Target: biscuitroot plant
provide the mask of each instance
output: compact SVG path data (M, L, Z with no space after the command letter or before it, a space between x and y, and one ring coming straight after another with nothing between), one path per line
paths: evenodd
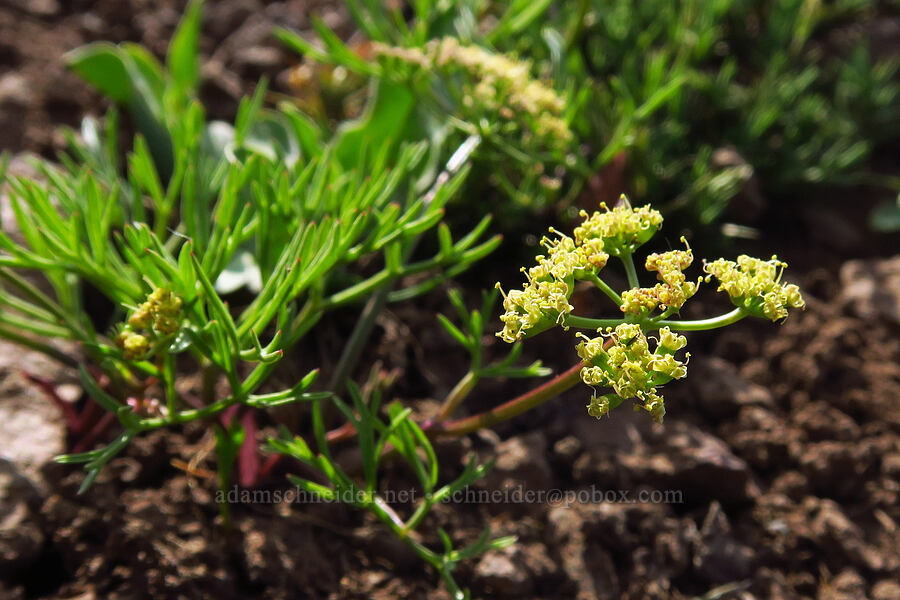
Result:
M733 261L722 258L703 264L705 274L691 280L685 272L694 260L693 251L682 237L685 249L647 255L643 267L656 275L656 284L644 288L639 281L634 255L637 249L653 237L664 221L660 213L647 206L634 209L623 195L618 206L589 214L582 210L583 221L569 237L551 228L552 237L543 237L546 254L537 257L537 265L524 270L527 280L522 289L504 294L503 329L497 335L510 344L554 327L578 329L576 350L581 362L555 381L554 393L581 380L595 390L587 407L589 414L599 419L629 399L637 410L646 410L655 421L662 423L666 410L659 388L674 379L686 378L689 353L680 354L688 342L679 332L717 329L751 316L778 322L787 318L789 308L805 308L798 286L781 280L786 264L774 256L768 261L743 255ZM714 281L735 307L729 312L703 320L684 320L677 318L683 306L694 296L700 285ZM575 314L570 300L577 281L589 283L602 292L615 307L616 316L600 318ZM612 257L623 264L629 287L619 294L600 275ZM546 393L509 404L487 420L511 416L546 399ZM472 418L440 427L446 432L472 427Z

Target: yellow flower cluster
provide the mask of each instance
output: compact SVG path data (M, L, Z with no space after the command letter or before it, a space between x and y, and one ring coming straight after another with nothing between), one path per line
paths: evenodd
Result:
M767 318L774 321L788 317L788 308L805 308L805 303L797 285L780 283L786 263L774 256L768 261L744 255L740 255L736 261L718 259L704 266L704 270L708 273L707 280L714 276L719 282L718 291L725 291L735 305L744 309L752 315Z
M505 329L496 335L506 341L512 343L526 335L530 331L536 333L559 323L573 308L568 301L574 286L574 277L576 270L587 268L589 264L570 237L560 234L557 239L543 238L541 244L548 250L547 255L536 256L537 266L521 270L526 273L527 280L522 290L512 290L504 296L503 304L505 312L501 317ZM503 293L498 282L496 286Z
M586 219L583 224L574 230L575 242L580 245L590 240L601 240L605 252L618 256L630 253L653 236L662 224L663 219L661 214L647 205L633 209L623 194L621 204L610 210L605 203L600 205L605 211L596 211L590 215L582 210L579 215Z
M582 379L587 385L612 387L618 397L622 399L632 398L639 401L638 407L648 411L656 422L662 422L665 412L664 400L656 387L673 379L686 377L688 352L683 362L676 359L674 354L686 345L686 339L665 327L659 330L659 338L652 353L648 339L638 324L622 323L602 337L586 338L576 348L585 366L581 370ZM612 405L609 395L602 397L593 396L588 407L589 414L598 418L608 413ZM608 339L614 340L608 348L604 347Z
M649 271L656 271L661 282L650 288L636 288L623 292L621 310L626 313L635 314L653 311L658 307L665 311L670 308L677 310L681 308L686 301L696 293L699 282L687 281L683 271L693 263L693 253L683 236L680 240L687 246L686 250L675 250L663 253L655 253L648 256L644 267Z
M133 360L143 358L149 349L149 342L146 336L129 330L122 332L116 340L118 344L123 350L123 357L127 360Z
M148 298L131 316L125 329L121 332L116 341L123 350L123 357L127 360L141 359L145 356L149 348L148 336L156 333L164 335L175 333L180 328L180 316L182 305L182 300L167 289L159 288L151 293Z
M382 56L393 57L428 70L460 68L472 75L472 81L465 84L466 97L464 101L469 108L476 106L496 114L508 121L514 121L526 115L532 119L530 127L535 135L551 146L565 148L571 143L573 136L566 122L561 118L566 102L551 88L531 76L529 63L515 60L505 55L493 53L477 45L463 45L455 38L449 37L429 42L424 49L412 48L399 48L376 44L373 49Z
M180 313L182 305L182 300L170 291L164 288L157 288L129 319L129 325L136 329L151 329L162 334L170 334L178 330Z

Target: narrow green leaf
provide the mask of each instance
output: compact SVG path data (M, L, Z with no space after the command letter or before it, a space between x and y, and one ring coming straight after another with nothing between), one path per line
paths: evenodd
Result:
M119 409L122 405L100 387L100 386L89 373L84 365L79 365L79 373L82 384L90 397L108 412L117 413Z
M174 80L179 85L188 93L192 93L197 87L199 75L198 44L203 8L203 0L192 0L189 4L181 21L170 43L166 59L168 69Z
M442 314L438 314L437 316L444 329L464 348L469 348L471 344L469 339L446 317Z
M233 356L239 354L239 336L233 319L227 307L222 301L200 264L195 255L191 253L191 259L195 272L204 292L207 304L210 308L212 316L220 321L227 338L228 343L227 347L229 356Z

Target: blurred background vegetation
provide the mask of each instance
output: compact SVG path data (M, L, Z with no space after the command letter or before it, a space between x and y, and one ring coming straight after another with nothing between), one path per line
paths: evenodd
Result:
M880 19L900 15L900 2L868 0L772 0L764 3L741 0L647 0L637 4L620 0L511 0L419 0L385 5L378 0L345 0L355 34L342 36L314 17L311 32L274 31L281 43L302 55L286 80L291 93L259 91L263 117L240 137L243 145L292 162L333 152L346 167L366 164L365 147L396 155L405 144L428 141L428 155L417 172L419 193L424 193L445 166L469 163L473 171L448 219L471 225L489 211L501 216L494 226L518 239L540 229L534 222L571 221L580 209L593 210L601 202L614 203L622 192L664 211L671 229L715 239L758 238L761 226L779 226L771 219L814 211L826 203L843 212L841 189L865 189L867 227L880 232L900 231L900 174L890 157L897 152L900 129L900 55L892 36L870 36ZM171 156L189 112L196 109L198 40L174 39L165 68L145 49L133 44L91 44L70 54L72 68L122 107L145 139L162 175L171 172ZM224 122L209 122L207 150L215 155L227 151L236 131ZM83 128L96 156L103 144L97 124L88 120ZM203 10L197 1L188 5L187 15ZM109 164L93 167L113 173ZM853 201L854 220L861 207ZM800 225L814 228L815 218Z

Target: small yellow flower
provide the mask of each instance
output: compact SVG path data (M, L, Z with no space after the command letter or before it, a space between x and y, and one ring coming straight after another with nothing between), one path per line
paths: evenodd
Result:
M146 301L138 307L130 317L124 331L120 333L116 341L119 346L123 348L123 357L127 360L143 358L149 349L149 343L148 336L152 338L157 334L168 335L177 332L180 327L181 317L182 300L168 289L158 288L149 294Z
M154 318L149 305L146 303L139 307L139 309L132 314L128 321L130 326L135 329L148 329L151 325Z
M624 313L633 314L649 313L657 308L660 302L657 288L633 288L630 290L626 290L621 294L622 302L620 308Z
M672 332L669 327L664 327L659 330L659 340L657 348L658 350L674 352L686 347L687 341L685 336Z
M604 416L608 416L611 408L611 404L609 400L606 396L598 396L595 394L591 396L590 403L586 406L588 414L598 419L602 418Z
M621 311L630 314L639 314L652 312L658 308L665 310L670 309L679 310L689 298L696 293L699 283L686 280L683 270L689 267L693 261L693 253L683 236L681 240L686 246L686 250L675 250L663 253L655 253L648 256L645 265L647 271L656 271L661 282L650 288L634 288L623 293Z
M149 341L145 336L131 331L123 331L116 340L119 346L123 349L123 357L127 360L137 360L143 358L146 354L149 348Z
M512 290L506 295L497 283L497 287L504 296L504 314L500 317L505 327L497 336L505 341L514 342L530 333L534 334L563 322L564 316L574 310L568 301L573 290L576 277L586 271L595 272L605 261L606 256L595 253L587 254L577 247L573 239L551 228L549 232L556 234L556 238L543 237L540 244L547 249L547 254L536 256L536 266L523 270L527 279L522 290Z

